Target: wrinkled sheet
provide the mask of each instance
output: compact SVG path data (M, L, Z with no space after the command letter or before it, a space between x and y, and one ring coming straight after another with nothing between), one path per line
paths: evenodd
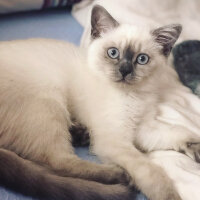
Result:
M183 40L192 39L200 39L200 1L198 0L143 0L85 0L78 4L73 7L73 16L78 20L80 24L84 26L84 33L81 41L82 46L87 46L89 41L90 31L90 21L91 9L93 5L98 4L104 6L111 14L111 15L121 23L126 23L135 25L140 26L147 26L151 28L160 26L172 23L179 23L183 25L183 30L179 41Z

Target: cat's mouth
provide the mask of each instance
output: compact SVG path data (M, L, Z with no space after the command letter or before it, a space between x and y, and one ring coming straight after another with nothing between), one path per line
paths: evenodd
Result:
M115 82L121 83L128 84L130 85L130 82L123 77L123 78L120 79Z

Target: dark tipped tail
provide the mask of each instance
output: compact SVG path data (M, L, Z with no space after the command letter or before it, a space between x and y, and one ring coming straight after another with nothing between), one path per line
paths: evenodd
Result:
M106 185L99 183L75 178L65 177L61 177L54 174L49 171L45 168L23 159L16 155L16 154L6 150L0 149L0 185L1 185L10 189L17 192L40 199L51 200L135 200L135 192L122 185Z

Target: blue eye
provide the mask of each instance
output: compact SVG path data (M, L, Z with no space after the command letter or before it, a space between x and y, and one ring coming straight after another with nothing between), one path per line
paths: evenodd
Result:
M146 54L139 54L137 58L137 63L141 65L143 65L147 64L149 60L149 56Z
M113 59L115 59L119 57L119 50L117 48L113 47L111 48L109 48L107 52L108 56Z

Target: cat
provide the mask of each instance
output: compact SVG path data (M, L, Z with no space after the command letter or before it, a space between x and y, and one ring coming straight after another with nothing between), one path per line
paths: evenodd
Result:
M163 150L159 151L155 151L148 153L148 157L154 162L162 167L170 177L173 181L178 191L181 196L182 200L199 200L200 193L198 188L200 183L199 164L187 156L178 152L170 150L166 151ZM172 51L173 55L173 63L178 74L183 84L190 88L195 94L199 95L198 90L200 71L199 65L200 45L200 41L194 40L189 40L181 43L175 46ZM85 145L89 143L89 135L87 131L86 127L80 127L80 125L74 128L73 133L76 137L73 139L77 139L75 144L80 146ZM178 118L173 120L179 120ZM200 135L200 132L197 133Z
M145 135L142 124L157 113L156 105L158 101L164 102L165 98L157 97L156 92L168 85L181 90L187 94L192 95L188 89L181 85L174 70L167 65L167 58L173 45L181 33L181 25L171 25L153 30L139 29L133 26L120 24L102 7L96 5L92 11L91 22L92 26L91 35L91 44L87 52L65 42L43 39L33 39L22 41L0 42L0 49L0 175L0 183L19 192L36 197L48 199L98 199L133 199L135 192L126 187L115 183L126 183L130 177L130 184L135 184L149 199L158 200L181 200L171 180L161 168L151 162L146 155L139 151L136 147L143 151L151 151L158 148L165 149L171 148L175 150L179 148L187 153L197 155L199 146L193 143L199 139L189 133L181 135L179 139L167 141L165 146L158 145L167 139L167 136L162 138L154 134L149 138L150 134ZM90 133L92 151L105 161L115 165L100 165L81 160L74 154L68 129L73 125L72 118L87 127ZM155 88L155 82L158 78L161 82ZM144 136L145 144L138 133ZM158 143L154 144L155 139L160 139ZM172 77L169 83L168 74ZM151 124L147 123L147 127Z
M114 86L118 89L123 89L124 94L114 96L110 98L116 101L123 101L124 105L123 109L112 101L107 109L116 108L115 112L103 115L107 120L115 133L116 141L123 141L127 145L129 141L134 143L137 148L144 152L150 152L154 150L174 150L182 152L199 162L199 152L200 146L198 133L199 129L198 125L199 117L199 99L192 94L190 90L181 84L177 74L173 68L169 66L167 58L171 51L172 47L178 38L182 29L180 25L171 25L158 28L149 32L143 29L139 29L126 25L121 25L106 12L98 8L92 10L93 19L91 24L92 28L91 34L92 38L89 50L89 64L96 74L99 80L104 80L108 91L108 86L110 82L106 84L106 78L112 81ZM121 144L114 144L111 137L108 150L105 147L105 142L102 138L103 133L107 133L104 137L108 140L109 135L113 135L107 125L109 131L103 130L94 126L90 128L93 133L91 136L95 135L92 142L94 146L93 149L95 153L122 166L128 170L129 174L136 175L130 170L133 165L128 159L131 160L130 154L132 149ZM114 131L114 121L118 123L118 128ZM159 193L157 199L164 199L163 195ZM119 121L114 116L122 115ZM118 153L119 146L123 146ZM106 151L101 150L103 145ZM97 55L103 55L100 59ZM173 197L169 197L165 199L173 199ZM185 111L190 110L191 114ZM173 118L178 119L177 123ZM127 153L127 149L130 149L129 153ZM103 121L101 119L95 121ZM122 149L126 149L126 153ZM143 188L141 184L139 188ZM156 199L155 195L152 199Z
M129 178L121 168L110 165L101 165L81 160L74 154L68 129L74 125L70 118L69 114L66 100L68 88L67 80L70 76L66 70L68 65L72 67L79 65L80 62L70 61L71 58L77 59L80 57L75 53L78 51L77 47L64 42L41 39L34 40L3 42L0 43L0 104L0 184L18 192L41 199L78 200L88 200L92 199L105 200L135 199L135 191L117 183L126 184Z
M112 80L115 87L124 93L111 97L116 102L122 101L121 106L116 104L112 101L107 109L113 108L115 112L104 115L110 125L115 133L115 142L120 141L126 143L126 147L121 144L115 144L110 137L110 144L105 145L105 141L101 138L103 134L107 132L106 138L108 141L111 131L92 129L94 133L94 150L96 154L109 159L122 166L134 177L137 170L132 171L134 164L130 162L132 156L136 162L136 156L132 151L131 147L128 147L128 141L143 152L149 152L157 150L173 150L182 152L199 162L200 137L195 133L199 132L198 122L200 118L199 105L200 103L199 98L192 94L190 90L182 85L175 70L168 64L168 57L174 44L180 35L182 28L180 25L169 25L148 31L143 28L138 28L128 25L121 25L107 13L102 16L102 10L98 8L94 8L91 14L95 15L91 24L92 29L91 33L92 37L91 43L89 49L90 65L100 79L105 79L105 74L109 80ZM162 194L153 197L141 186L145 183L139 186L145 194L153 199L165 199ZM114 59L106 59L106 53ZM112 51L116 57L113 58L109 51ZM153 179L153 172L148 172ZM102 55L101 59L94 55ZM113 116L121 116L119 120ZM146 161L144 161L143 166L147 166ZM109 150L105 149L105 146L109 146ZM146 176L146 180L150 179L150 176ZM150 166L145 169L154 169ZM116 123L116 131L113 127ZM167 199L172 199L175 197L168 197ZM104 152L102 150L103 143L104 145ZM108 150L111 156L108 156ZM106 86L108 91L108 83Z

